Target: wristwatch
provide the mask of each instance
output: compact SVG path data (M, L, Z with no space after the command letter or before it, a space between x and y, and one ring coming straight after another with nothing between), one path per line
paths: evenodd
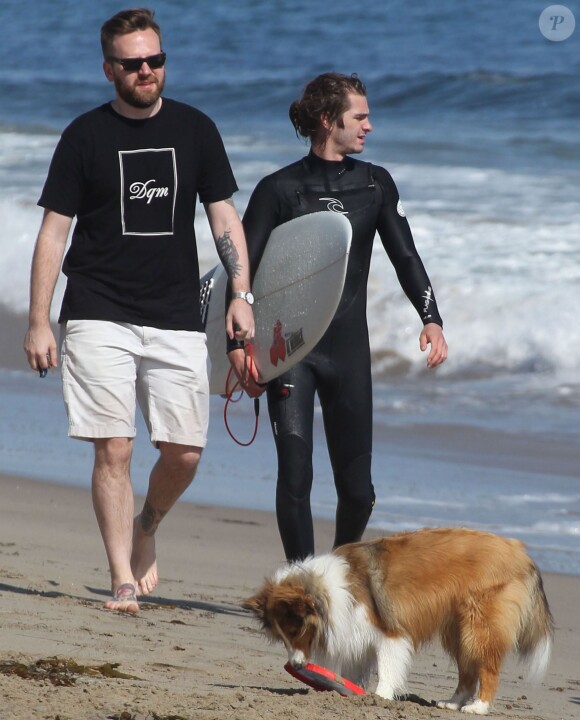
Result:
M244 299L249 305L253 305L255 300L253 295L251 291L237 291L232 293L232 299L237 298Z

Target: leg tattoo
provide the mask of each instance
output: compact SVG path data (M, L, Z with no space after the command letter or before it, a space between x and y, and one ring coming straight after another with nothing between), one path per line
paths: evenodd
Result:
M146 499L140 517L141 526L145 535L150 536L154 535L161 521L167 512L167 511L156 510Z

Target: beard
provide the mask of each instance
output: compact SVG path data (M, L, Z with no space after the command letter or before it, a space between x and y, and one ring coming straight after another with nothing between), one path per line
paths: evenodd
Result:
M114 83L118 96L129 105L136 108L142 109L150 107L156 103L164 89L165 77L160 80L155 76L153 76L154 85L144 88L138 85L132 87L128 87L122 83L121 79L115 77Z

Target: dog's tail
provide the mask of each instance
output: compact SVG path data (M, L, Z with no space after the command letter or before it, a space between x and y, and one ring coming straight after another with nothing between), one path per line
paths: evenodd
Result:
M554 631L554 623L544 589L542 578L538 569L532 561L530 571L526 581L527 591L527 602L520 615L520 625L516 641L517 652L520 659L526 667L526 674L530 680L539 681L546 672L551 654Z

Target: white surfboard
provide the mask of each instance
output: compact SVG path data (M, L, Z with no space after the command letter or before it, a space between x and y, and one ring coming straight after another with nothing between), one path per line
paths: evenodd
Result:
M276 227L270 236L254 279L252 291L256 300L253 307L256 326L254 345L254 361L259 372L261 382L267 382L280 375L306 356L320 340L335 314L343 289L352 235L351 225L344 215L327 211L302 216ZM227 377L230 367L226 351L225 314L225 295L228 275L220 263L201 279L201 311L207 337L208 350L211 363L210 390L211 394L225 394Z

